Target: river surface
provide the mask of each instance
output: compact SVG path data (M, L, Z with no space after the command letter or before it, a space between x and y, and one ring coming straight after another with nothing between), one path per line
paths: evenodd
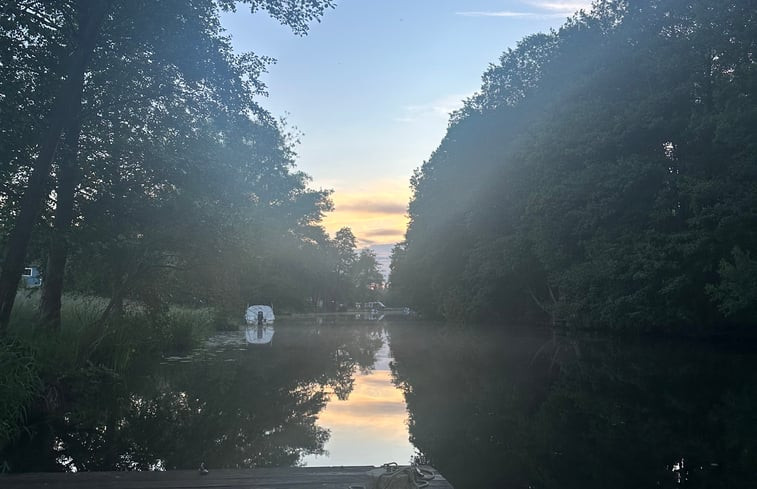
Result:
M148 362L129 378L110 382L106 372L76 386L78 403L67 406L64 415L32 428L35 435L9 458L22 470L102 470L195 469L203 462L210 468L306 465L377 465L392 461L405 464L416 458L434 465L457 488L551 488L754 487L757 482L757 356L753 345L712 345L701 342L598 338L495 326L474 328L409 321L398 322L316 318L278 321L270 345L249 345L244 331L220 334L191 355Z

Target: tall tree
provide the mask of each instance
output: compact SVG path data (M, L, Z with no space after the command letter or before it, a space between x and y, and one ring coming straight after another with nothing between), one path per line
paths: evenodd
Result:
M336 232L333 241L333 245L336 256L336 260L334 272L335 278L335 300L342 301L347 301L351 299L351 281L349 273L357 258L356 247L357 249L357 241L352 231L349 227L343 227Z
M376 255L373 250L367 248L360 251L357 259L353 264L351 272L356 290L356 298L361 301L369 301L378 299L378 295L384 284L384 278L380 270Z
M747 0L695 6L689 2L647 0L638 2L598 1L589 12L578 13L554 34L528 37L485 73L483 87L452 119L445 139L412 179L413 192L406 242L394 260L390 285L427 313L472 319L518 319L637 329L746 322L744 305L753 294L748 276L757 247L753 210L757 186L754 151L755 136L742 128L754 125L754 10Z
M0 277L0 335L5 331L14 302L20 277L23 270L27 246L35 223L45 197L46 184L61 134L70 121L78 118L86 68L97 40L100 28L109 7L109 2L92 0L80 0L72 13L77 26L74 36L71 40L73 49L65 61L65 78L59 90L45 124L46 128L40 135L37 150L28 184L6 246L4 262Z
M45 120L38 144L29 154L36 155L28 181L6 245L4 265L0 277L0 332L7 326L32 229L46 197L47 182L61 135L66 127L74 128L78 121L85 78L94 51L100 52L112 66L134 58L135 53L151 53L153 62L187 87L197 89L201 87L217 101L224 98L239 110L240 104L234 105L234 97L248 98L248 94L235 88L248 88L258 83L248 68L255 59L242 57L229 70L206 60L220 54L229 58L228 39L222 38L218 18L219 9L229 10L237 7L234 2L205 0L160 3L82 0L71 0L57 4L45 2L10 3L7 8L16 23L25 22L20 31L40 32L40 25L48 26L50 33L70 33L63 44L69 48L61 73L63 80L54 97L48 114L38 114ZM303 3L291 0L249 0L251 10L267 10L272 16L301 34L306 32L308 22L318 18L333 2L329 0L314 0ZM46 300L51 309L44 314L54 320L55 300ZM69 195L62 196L62 203L70 201L70 186L67 182L61 189ZM60 264L66 261L53 259L54 276L60 275ZM65 226L67 210L62 206L58 223ZM40 63L32 68L41 71L55 69ZM131 102L149 106L149 99L141 98ZM57 294L57 290L48 289L47 298ZM12 23L6 23L4 28L17 29ZM65 182L65 171L58 173ZM115 89L106 84L104 91ZM19 66L10 64L11 70Z

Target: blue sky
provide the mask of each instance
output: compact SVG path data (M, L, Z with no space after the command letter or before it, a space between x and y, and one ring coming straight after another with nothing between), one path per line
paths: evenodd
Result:
M253 15L242 5L237 13L221 17L236 51L250 51L278 59L263 78L270 96L260 103L276 116L284 115L302 134L297 166L313 178L312 187L334 189L335 212L323 223L331 233L345 224L353 229L362 246L389 245L401 240L406 221L404 215L410 194L409 181L412 171L426 160L444 136L449 112L480 87L480 77L490 63L496 63L501 53L526 35L559 27L572 12L588 5L590 1L398 0L340 0L336 8L326 12L320 23L312 24L308 36L298 37L260 12Z

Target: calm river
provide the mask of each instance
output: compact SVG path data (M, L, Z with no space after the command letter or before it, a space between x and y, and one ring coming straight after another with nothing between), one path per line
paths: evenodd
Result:
M610 340L495 327L470 329L419 322L339 320L278 320L270 345L248 345L243 331L213 337L206 347L188 356L144 365L141 373L126 381L108 383L106 375L81 386L81 405L69 406L65 416L36 427L33 439L11 456L15 467L30 470L195 469L203 462L210 468L304 465L379 465L392 460L404 465L416 456L434 465L457 488L554 488L753 487L757 480L757 359L753 346L711 345L693 342Z

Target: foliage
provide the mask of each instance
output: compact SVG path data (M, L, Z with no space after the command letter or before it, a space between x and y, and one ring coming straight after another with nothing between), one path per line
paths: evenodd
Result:
M103 398L140 410L127 402L123 377L146 357L189 352L215 325L237 325L245 303L276 303L278 311L344 303L369 283L353 281L356 239L348 227L330 238L319 224L325 212L331 210L330 191L311 189L309 177L295 168L295 142L284 120L278 121L258 103L267 90L260 78L272 59L252 53L234 53L220 22L220 12L242 8L265 12L300 35L336 3L331 0L190 0L155 2L124 0L11 1L0 6L0 161L0 240L5 256L0 272L0 338L20 338L19 343L3 343L2 357L12 371L2 409L3 444L19 424L18 410L34 411L26 441L52 450L53 444L41 431L49 420L77 425L78 417L63 415L69 404ZM314 417L325 395L306 383L268 394L282 405L298 404L305 418L300 433L309 451L320 451L326 434L314 426ZM29 260L39 264L46 275L42 296L15 294L21 269ZM103 448L102 460L87 461L82 467L122 466L107 458L110 433L116 431L108 418L103 424L112 428L103 439L89 432L71 441ZM339 373L325 376L340 396L350 394L349 370L356 366L348 356L336 359ZM269 458L239 459L239 464L293 463L300 453L296 447ZM181 393L170 393L165 412L170 418L181 401ZM372 275L376 265L367 254L360 275ZM60 469L57 458L42 460L40 470ZM31 387L38 374L43 395ZM224 417L226 405L218 405L218 418ZM263 402L253 388L244 391ZM248 420L260 429L253 411Z
M77 296L64 296L62 312L62 328L56 332L48 332L35 314L38 304L36 297L28 297L18 301L10 328L10 333L32 347L35 355L45 359L39 363L46 380L66 372L72 372L93 364L102 365L116 372L123 372L130 366L135 353L150 354L185 353L195 347L213 331L213 311L209 309L195 309L173 306L159 316L140 305L130 304L118 320L103 325L99 320L109 301L100 298Z
M395 250L390 280L396 294L407 296L415 307L427 314L472 320L504 318L597 327L643 330L750 322L746 307L753 295L748 256L757 250L755 148L755 118L754 9L745 0L702 5L687 2L647 0L639 2L600 1L588 12L579 12L557 31L526 38L485 73L482 88L451 119L446 138L411 179L413 190L406 241ZM730 255L736 246L746 255Z
M183 353L189 351L209 335L213 330L213 312L209 309L196 309L173 307L168 312L166 320L167 328L167 341L163 342L173 352Z
M352 266L351 273L356 290L356 299L361 302L366 302L378 300L379 296L379 292L384 282L383 276L379 270L379 267L375 252L367 248L361 251Z
M329 0L306 1L272 0L240 2L197 0L155 4L140 2L11 2L5 6L0 38L9 55L3 59L2 102L3 116L1 154L8 164L0 174L0 211L7 217L1 230L7 252L0 282L0 327L4 327L15 296L15 286L9 281L25 254L42 262L47 254L48 276L66 279L45 281L44 317L57 327L62 290L94 293L112 298L107 315L117 315L124 300L154 297L161 302L205 300L218 299L241 284L210 279L215 266L237 269L262 257L261 233L271 242L295 242L330 209L329 192L309 189L307 175L294 169L293 142L285 127L260 106L256 99L266 92L260 77L272 59L252 53L235 54L220 25L219 12L247 5L253 11L264 10L298 34L305 34L309 23L335 5ZM219 288L202 294L186 290L210 284ZM232 304L239 309L244 301L236 297ZM45 188L51 176L55 192Z
M32 402L40 393L42 389L42 382L39 375L37 362L30 347L16 340L4 339L0 345L0 369L3 373L0 382L0 448L13 441L26 421L27 410Z
M720 278L720 283L716 286L709 286L708 290L718 303L721 311L727 317L743 315L753 318L757 305L757 262L750 258L749 254L736 247L732 250L732 262L724 259L720 263L718 271Z
M212 311L172 307L161 317L152 316L144 307L131 305L118 320L104 325L98 320L109 301L102 299L77 296L64 297L61 330L51 332L36 316L38 295L20 297L15 307L9 332L0 349L0 361L4 374L0 389L0 450L24 438L41 436L39 432L49 416L57 416L68 409L68 404L78 402L82 391L104 397L145 360L152 362L166 354L186 354L206 338L212 328Z

